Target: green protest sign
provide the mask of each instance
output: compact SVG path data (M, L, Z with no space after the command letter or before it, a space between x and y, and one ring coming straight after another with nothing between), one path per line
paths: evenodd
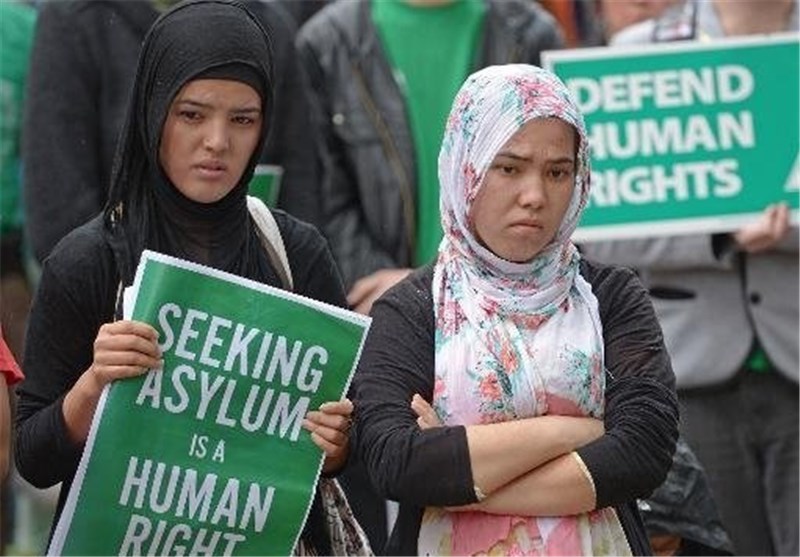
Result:
M705 43L693 42L545 52L543 65L558 75L573 93L585 117L592 149L593 185L589 204L575 236L577 241L680 233L730 231L758 216L769 203L786 202L797 221L800 183L798 156L799 40L795 33Z
M155 253L144 252L133 284L131 318L152 324L158 331L164 366L139 378L115 382L103 392L78 470L50 548L50 554L77 555L290 555L310 507L323 456L301 424L307 411L343 396L355 369L369 325L366 317L216 270Z
M248 188L249 194L257 197L263 201L268 207L276 207L278 202L283 173L283 168L277 165L259 164L255 168L253 176L250 181Z

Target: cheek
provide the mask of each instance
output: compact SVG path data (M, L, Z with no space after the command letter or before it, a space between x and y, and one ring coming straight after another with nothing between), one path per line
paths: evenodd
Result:
M181 150L182 144L186 142L185 133L182 137L181 130L177 129L177 124L169 117L164 125L159 148L159 161L162 168L168 175L176 170L180 162L184 158L181 154Z
M498 208L489 200L484 200L484 202L475 205L471 213L470 225L470 229L478 242L492 251L498 247L496 244L499 238L499 229L500 215L498 213Z
M479 194L473 201L471 207L469 207L467 215L467 226L469 231L479 239L484 231L484 214L485 210L483 196Z
M248 139L247 146L248 160L252 156L258 145L260 136L256 133L251 135Z
M247 165L254 152L257 147L260 137L258 132L248 132L242 133L239 137L239 158L243 167Z

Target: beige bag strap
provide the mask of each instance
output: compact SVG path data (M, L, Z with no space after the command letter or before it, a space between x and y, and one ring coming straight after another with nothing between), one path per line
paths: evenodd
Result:
M280 279L285 290L293 291L293 281L292 274L282 237L276 221L268 207L258 197L247 196L248 209L256 224L260 239L274 268Z

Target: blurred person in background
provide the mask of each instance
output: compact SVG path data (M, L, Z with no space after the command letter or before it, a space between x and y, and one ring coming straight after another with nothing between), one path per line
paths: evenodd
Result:
M587 25L581 46L606 46L614 35L624 29L641 22L657 17L668 8L682 0L577 0L576 3L585 5Z
M539 3L555 17L563 31L566 48L572 48L605 45L613 34L631 25L658 16L664 9L681 0L539 0Z
M23 209L21 203L21 139L25 85L37 11L30 3L11 0L0 2L0 326L9 352L4 360L4 372L9 371L13 358L21 359L24 347L24 335L30 304L30 283L26 270L26 247L23 238ZM0 480L0 553L4 553L13 536L17 497L11 483ZM8 394L5 383L0 385L3 409L13 415L14 405Z
M452 98L468 74L487 65L517 62L539 64L541 52L563 46L561 31L551 15L531 0L359 0L334 3L322 9L301 28L298 38L301 61L311 80L314 122L319 128L317 154L323 169L323 224L349 292L348 301L357 312L368 313L373 301L414 267L431 261L442 237L439 215L436 157Z
M724 525L739 555L798 555L798 329L798 228L790 223L788 206L778 204L766 207L758 219L733 232L607 242L587 243L582 248L591 259L637 267L648 286L671 354L679 391L682 434L704 467ZM655 18L623 30L612 39L612 45L632 45L679 40L709 41L720 38L798 30L798 1L792 0L683 1Z

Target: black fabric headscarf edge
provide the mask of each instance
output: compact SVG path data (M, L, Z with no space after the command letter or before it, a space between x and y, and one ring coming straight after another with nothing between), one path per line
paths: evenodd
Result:
M236 0L190 0L176 5L158 18L148 32L143 42L127 112L114 160L109 196L104 211L104 226L115 257L122 282L130 285L142 250L150 249L198 262L264 283L273 273L249 219L246 202L247 188L267 137L273 98L272 46L270 36L254 15ZM239 80L243 72L250 76L245 82L252 87L259 80L261 87L254 87L262 98L262 127L259 141L237 186L221 200L208 204L197 203L183 196L164 174L159 161L161 132L172 100L185 84L204 75Z

